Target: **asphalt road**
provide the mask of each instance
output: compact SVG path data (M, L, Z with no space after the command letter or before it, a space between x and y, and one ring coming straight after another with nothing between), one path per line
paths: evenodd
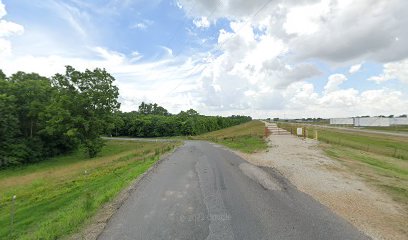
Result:
M197 141L187 141L184 146L177 150L144 179L140 182L138 187L112 217L103 232L98 239L189 239L257 239L369 239L364 234L307 195L299 191L277 172L270 168L261 168L251 165L233 153L210 143Z

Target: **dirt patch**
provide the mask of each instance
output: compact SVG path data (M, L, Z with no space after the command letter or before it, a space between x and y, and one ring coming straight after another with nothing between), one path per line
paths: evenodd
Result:
M373 187L366 184L362 178L348 172L346 167L339 162L326 156L318 146L318 142L311 139L306 140L289 135L272 135L268 137L269 147L266 152L251 154L237 153L251 163L260 166L266 166L275 168L291 181L298 189L308 194L354 225L359 229L374 239L407 239L408 233L408 214L406 210L384 193Z

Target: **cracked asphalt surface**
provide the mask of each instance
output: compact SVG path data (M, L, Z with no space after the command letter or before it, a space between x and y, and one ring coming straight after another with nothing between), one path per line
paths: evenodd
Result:
M201 141L186 141L185 145L178 149L140 182L138 187L112 217L98 239L190 239L327 239L370 239L353 226L307 195L299 191L277 172L271 168L261 168L250 164L232 152L216 145Z

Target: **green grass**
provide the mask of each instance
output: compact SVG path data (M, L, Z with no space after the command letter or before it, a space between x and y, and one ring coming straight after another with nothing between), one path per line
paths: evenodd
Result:
M253 121L227 128L192 137L192 139L201 140L205 140L210 141L221 144L233 149L241 151L247 153L251 153L267 149L267 144L264 138L264 133L265 125L262 121L253 120Z
M0 170L0 180L6 177L17 175L22 175L25 173L32 173L38 171L42 171L48 169L57 168L61 166L78 162L81 162L85 160L90 161L94 159L88 159L84 153L83 149L74 152L73 153L56 157L37 163L28 165L24 165L18 166L4 170ZM98 155L98 159L105 156L114 155L123 152L127 150L138 148L143 148L145 145L135 145L126 141L114 141L116 142L107 141L106 145Z
M174 148L179 143L155 142L109 141L99 157L92 159L87 159L81 151L65 156L58 157L37 164L0 171L0 239L54 239L77 232L86 221L104 204L110 201L124 188L139 175L144 172L158 160L160 155ZM11 226L12 196L16 194L14 224Z
M394 126L381 127L383 126L363 127L358 127L358 129L371 130L387 132L406 133L408 132L408 126L406 125L392 125ZM352 125L331 125L327 124L327 125L336 127L349 128L356 128Z
M365 127L361 129L374 130L386 131L393 132L408 132L408 126L406 125L402 125L400 126L381 127Z
M321 143L321 146L327 155L340 161L347 166L349 171L364 178L368 182L386 192L395 200L401 203L408 209L408 137L390 136L380 134L343 131L338 129L325 129L307 126L309 137L314 138L317 131L318 139ZM279 126L288 130L303 126L301 125L280 123Z

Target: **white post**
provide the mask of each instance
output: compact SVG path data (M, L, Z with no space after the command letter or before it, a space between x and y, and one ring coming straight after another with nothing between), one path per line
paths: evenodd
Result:
M13 233L14 223L15 206L16 195L15 194L12 198L11 214L11 226L10 230L11 234Z

